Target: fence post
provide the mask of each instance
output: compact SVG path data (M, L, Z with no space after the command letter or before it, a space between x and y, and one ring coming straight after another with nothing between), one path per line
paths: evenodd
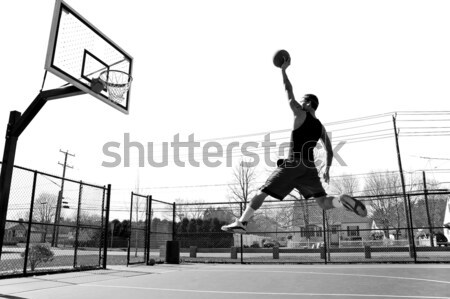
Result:
M233 246L232 248L231 246L231 254L230 258L233 259L237 259L237 250L238 248Z
M151 235L151 225L152 217L151 213L152 201L152 196L150 195L151 196L147 196L147 216L146 235L145 237L147 242L146 243L146 264L148 265L149 263L151 251L150 249L151 239L150 241Z
M102 211L101 216L102 230L105 225L105 204L105 195L106 193L105 186L103 186L102 191ZM102 265L102 255L103 247L101 242L99 247L98 245L99 253L98 251L99 256L99 260L98 264L99 266ZM99 241L102 242L103 240Z
M12 178L14 167L14 163L18 138L18 136L12 135L12 131L17 123L21 117L21 113L17 111L10 111L9 121L7 127L6 137L4 148L2 164L0 175L0 261L1 259L4 238L8 207L11 185Z
M176 204L174 201L173 205L173 209L172 222L173 222L172 229L172 240L175 240L176 236Z
M130 232L128 239L127 256L127 268L130 263L131 245L132 228L133 212L133 207L134 193L132 190L131 194L131 198L130 203L131 201L130 212L130 217L129 234Z
M322 259L326 260L325 261L325 263L327 263L326 252L326 248L324 245L323 247L319 247L320 253L321 260Z
M410 195L408 193L407 197L409 209L409 214L410 226L409 224L411 238L412 240L412 245L410 242L410 253L412 250L412 257L414 258L414 262L417 263L417 255L415 243L414 229L412 215L412 211L410 199Z
M370 259L371 257L371 247L367 245L364 247L365 257L366 259Z
M197 246L190 246L190 257L192 258L196 258L197 256Z
M240 250L241 264L244 264L243 257L244 249L243 240L243 236L244 235L240 234ZM243 211L242 202L240 202L240 215L242 215ZM237 256L236 257L237 259Z
M108 236L109 216L110 210L111 190L111 184L108 184L107 187L106 210L105 219L105 224L104 231L105 229L104 236L104 244L103 263L103 269L106 269L107 265L107 260L108 240Z
M279 248L278 246L274 246L273 249L273 259L279 259Z
M80 181L79 193L78 202L77 212L76 225L75 241L74 246L74 260L73 267L75 268L77 265L77 258L79 238L80 215L81 211L81 203L83 187L82 181ZM108 227L108 224L106 224L106 227Z
M327 246L328 246L326 234L327 230L326 229L326 219L327 215L325 210L322 210L323 222L323 233L324 245L321 251L321 258L325 260L325 264L327 264Z
M25 274L27 273L28 253L29 255L30 239L31 235L32 221L34 206L36 188L37 176L37 171L34 171L33 182L31 200L30 210L28 224L27 236L25 248L24 264L23 273Z

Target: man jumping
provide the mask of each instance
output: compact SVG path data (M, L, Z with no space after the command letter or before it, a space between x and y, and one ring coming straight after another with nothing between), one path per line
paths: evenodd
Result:
M289 104L294 114L294 122L288 159L278 161L277 167L249 203L241 217L231 224L222 226L223 231L235 233L246 233L247 222L251 218L255 211L259 209L267 196L271 196L282 201L295 187L306 200L315 199L319 206L325 210L336 208L344 208L362 217L367 217L367 210L363 203L348 195L328 196L321 183L314 161L314 150L319 138L325 146L327 157L327 162L324 174L324 179L327 184L330 178L329 173L333 157L332 147L325 128L315 114L319 104L318 98L312 94L306 94L299 103L295 99L292 86L285 71L290 64L290 59L283 63L281 67L284 85L288 96Z

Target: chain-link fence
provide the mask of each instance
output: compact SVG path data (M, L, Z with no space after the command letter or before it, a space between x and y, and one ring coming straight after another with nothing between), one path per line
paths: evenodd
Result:
M247 227L247 235L231 234L221 231L221 226L231 222L240 215L245 207L245 202L174 204L158 202L158 208L152 203L151 247L160 251L151 254L163 259L165 240L177 240L180 245L180 254L182 261L190 262L237 263L368 263L401 262L411 263L430 262L450 262L450 245L444 235L446 228L443 222L448 203L450 193L446 191L433 191L431 192L412 192L405 194L359 197L369 209L369 217L363 218L341 208L324 211L313 201L296 200L274 201L266 200L262 207L256 212Z
M109 199L110 188L85 183L81 181L76 181L20 167L14 167L8 207L0 263L0 277L73 270L103 268L105 264L105 229L107 221L107 203Z
M128 215L124 220L115 219L110 222L108 250L108 258L107 265L118 265L149 264L152 262L164 262L165 258L165 249L166 241L172 240L175 229L174 225L175 221L174 204L152 199L152 196L131 192L131 196L130 203L125 211Z
M16 166L13 176L0 265L0 277L85 269L105 268L109 265L128 265L137 263L164 262L167 241L178 241L181 261L188 262L235 263L356 263L401 262L413 263L430 262L450 262L450 245L444 234L450 229L444 226L444 213L450 213L448 190L421 191L399 194L358 197L368 208L370 217L362 218L343 209L322 210L314 201L296 200L273 201L267 199L249 222L246 235L223 233L221 226L230 223L241 214L247 205L243 202L187 203L182 204L170 203L132 192L126 199L127 207L121 210L125 216L109 221L110 188L88 184L59 177Z
M166 250L165 252L166 241L172 241L174 237L176 221L176 213L175 209L176 205L173 203L168 203L155 199L151 199L151 210L150 214L151 218L150 233L150 240L149 244L150 248L150 257L156 261L160 261L165 260Z

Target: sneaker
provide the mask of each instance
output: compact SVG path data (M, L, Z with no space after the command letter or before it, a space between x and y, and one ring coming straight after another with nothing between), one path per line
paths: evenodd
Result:
M353 212L359 216L362 217L366 217L367 215L367 210L364 204L356 199L350 196L346 195L340 195L340 200L346 210Z
M235 222L228 225L225 225L221 227L222 230L226 232L234 233L243 234L247 233L246 229L247 225L247 222L242 222L237 219L236 220Z

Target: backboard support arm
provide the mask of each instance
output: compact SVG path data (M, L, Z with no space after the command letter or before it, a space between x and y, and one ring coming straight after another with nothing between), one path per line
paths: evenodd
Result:
M11 184L13 172L17 143L18 139L21 134L31 122L48 100L59 99L83 94L86 93L73 85L61 88L43 91L41 91L35 99L25 111L22 115L19 111L11 111L6 131L5 142L0 178L0 260L1 260L4 238Z
M83 94L85 93L75 86L70 85L62 88L48 90L40 92L33 102L30 105L19 119L10 132L11 136L19 137L25 129L38 113L48 100L52 100L74 96Z

